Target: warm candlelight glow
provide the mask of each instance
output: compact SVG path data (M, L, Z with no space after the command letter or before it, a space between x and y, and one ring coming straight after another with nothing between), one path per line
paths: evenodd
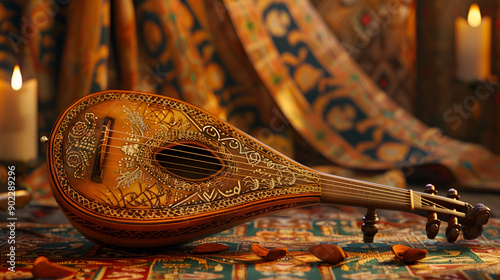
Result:
M38 135L37 118L38 112L37 107L38 103L37 88L38 84L36 79L27 79L23 81L21 74L20 68L17 64L14 69L10 83L0 79L0 157L0 161L27 162L37 159L38 155L38 145L37 141ZM23 72L27 77L27 74Z
M23 81L22 82L22 77L19 66L17 65L15 65L14 70L12 76L11 83L11 87L16 91L21 89Z
M481 15L480 10L477 4L472 4L470 7L467 19L468 23L471 27L476 27L480 25L481 23Z
M455 20L455 38L456 76L459 80L468 82L482 80L486 80L491 73L491 58L492 20L490 16L482 16L478 4L471 4L467 18L458 16Z

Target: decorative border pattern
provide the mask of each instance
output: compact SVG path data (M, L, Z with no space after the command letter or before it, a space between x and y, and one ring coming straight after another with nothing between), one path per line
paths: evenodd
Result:
M85 120L77 122L71 129L68 135L68 141L69 145L66 149L66 161L70 167L75 168L73 175L76 178L83 178L87 171L87 167L89 166L89 158L95 151L96 146L95 135L95 129L96 125L95 121L95 117L93 113L85 113Z

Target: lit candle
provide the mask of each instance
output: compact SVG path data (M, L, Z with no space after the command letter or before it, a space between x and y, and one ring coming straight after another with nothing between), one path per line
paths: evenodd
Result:
M456 77L461 80L466 81L471 81L484 80L490 75L491 65L491 17L485 17L481 18L480 10L477 4L471 4L467 19L459 17L455 20L455 38L456 58L457 68Z
M28 162L36 159L38 155L37 142L37 81L33 79L23 82L19 68L16 64L12 77L11 84L0 81L0 161L11 161Z

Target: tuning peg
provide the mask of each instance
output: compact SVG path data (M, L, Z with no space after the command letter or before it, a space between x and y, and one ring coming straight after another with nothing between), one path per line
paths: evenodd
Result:
M479 203L474 207L473 212L473 216L475 224L476 225L467 225L462 228L464 237L466 239L475 239L481 235L483 230L483 225L487 224L488 221L490 216L490 209L483 204Z
M460 199L460 195L459 197L458 192L456 189L452 188L451 188L448 190L447 197L450 198L458 200Z
M426 229L427 237L430 239L434 239L437 235L439 232L441 221L439 220L436 212L431 211L428 215L428 220L426 225ZM427 184L424 192L429 194L434 195L438 192L435 188L435 186L431 184Z
M425 187L425 191L423 192L428 193L434 195L438 193L438 192L435 187L435 186L431 184L427 184Z
M437 235L439 232L441 221L437 218L437 214L434 212L430 212L428 216L428 220L426 225L426 229L427 237L430 239L434 239Z
M379 227L376 223L380 220L379 219L376 213L376 209L367 209L367 211L364 217L363 218L364 223L362 224L361 229L363 233L363 241L366 243L373 243L374 239L374 237L378 231Z
M474 218L476 225L484 225L488 223L490 215L490 209L483 204L481 203L479 203L474 207L473 212Z
M458 222L458 221L457 217L451 215L448 221L448 226L446 230L446 233L447 241L451 243L455 242L458 238L460 234L460 229L461 225Z
M467 225L462 227L463 234L464 238L470 240L478 238L480 236L481 236L483 230L483 226L481 225Z
M460 234L460 229L461 225L458 222L458 218L455 216L450 216L448 220L448 226L446 230L446 235L448 242L452 243L456 241L458 238ZM447 197L458 200L460 198L457 191L452 188L448 190Z

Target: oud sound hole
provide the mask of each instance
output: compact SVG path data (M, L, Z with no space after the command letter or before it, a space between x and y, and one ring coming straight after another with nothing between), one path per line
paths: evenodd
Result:
M165 170L175 175L188 179L200 180L210 177L223 169L223 163L208 147L192 143L176 143L176 144L166 147L158 151L155 155L155 162Z

